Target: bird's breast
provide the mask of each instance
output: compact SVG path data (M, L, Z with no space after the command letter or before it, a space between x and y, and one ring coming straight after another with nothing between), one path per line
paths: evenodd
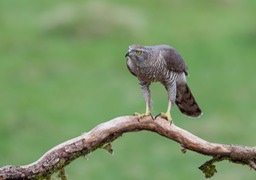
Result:
M143 80L149 82L154 82L161 81L165 79L168 73L168 70L163 66L155 64L147 64L149 65L145 65L142 67L138 67L137 72L139 72L139 73L138 77Z
M127 65L130 72L136 76L141 80L147 82L151 82L164 81L168 78L170 74L170 70L168 70L166 64L164 64L164 62L159 60L153 61L146 61L142 63L132 60L134 59L127 58Z

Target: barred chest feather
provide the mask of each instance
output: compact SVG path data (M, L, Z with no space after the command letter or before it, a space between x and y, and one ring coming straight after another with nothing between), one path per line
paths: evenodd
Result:
M171 73L166 67L166 63L158 60L159 61L149 62L146 64L142 64L136 67L138 74L138 78L144 81L148 82L152 82L163 81L169 78Z

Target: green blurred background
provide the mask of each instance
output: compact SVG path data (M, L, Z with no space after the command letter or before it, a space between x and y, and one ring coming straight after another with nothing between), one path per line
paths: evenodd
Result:
M52 147L64 141L77 136L103 122L122 115L129 115L136 111L143 112L146 107L136 79L127 71L124 55L129 45L135 43L144 45L169 44L179 50L189 67L188 83L205 114L199 119L190 119L184 116L175 107L172 112L175 124L209 141L230 144L255 145L256 89L255 77L256 55L256 0L195 0L191 1L167 0L150 1L146 0L101 0L75 0L71 1L49 0L38 1L30 0L0 0L0 167L8 164L17 165L28 164L36 160ZM136 179L205 179L198 167L210 158L191 152L182 155L179 144L148 132L125 134L113 143L114 155L109 155L105 150L98 150L88 156L88 159L80 158L69 165L66 169L69 179L121 179L125 180ZM246 167L225 162L216 164L218 172L212 179L216 180L229 179L235 180L256 178L255 172ZM167 96L164 88L158 84L152 84L152 95L154 104L153 115L167 109Z

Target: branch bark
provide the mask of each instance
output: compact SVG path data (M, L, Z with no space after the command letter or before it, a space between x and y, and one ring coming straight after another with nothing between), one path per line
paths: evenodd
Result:
M189 150L212 157L212 159L206 162L201 166L199 167L207 177L213 176L216 171L214 163L224 160L228 160L231 162L246 165L256 170L256 147L252 147L236 145L229 145L213 143L208 142L196 136L185 130L178 127L173 124L170 127L170 123L160 117L153 121L150 116L140 120L134 116L121 116L123 117L118 117L107 122L100 124L90 131L56 146L43 155L39 160L31 164L22 166L15 166L11 165L0 168L0 179L40 179L44 178L48 179L53 173L58 172L61 179L66 179L64 167L80 156L85 156L98 148L103 148L112 154L111 142L120 137L123 133L130 132L140 131L144 130L154 132L162 136L175 141L181 145L183 153Z

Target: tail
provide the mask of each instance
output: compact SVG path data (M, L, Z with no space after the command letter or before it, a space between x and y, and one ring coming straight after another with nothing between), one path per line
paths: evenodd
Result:
M202 113L202 112L194 97L193 96L191 91L187 84L178 84L177 87L176 101L175 102L178 107L182 113L190 117L199 117Z

